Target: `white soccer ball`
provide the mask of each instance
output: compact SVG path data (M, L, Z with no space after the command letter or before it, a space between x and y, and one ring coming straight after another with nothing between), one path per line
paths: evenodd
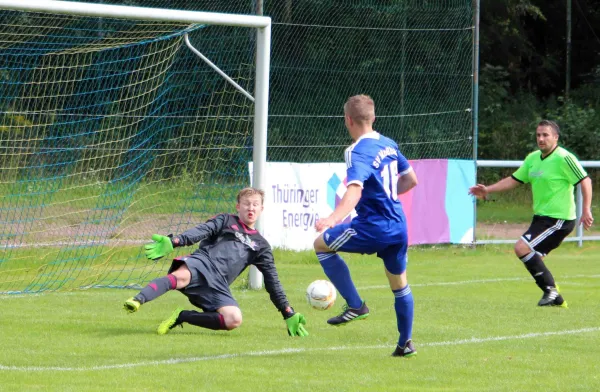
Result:
M336 299L336 290L333 284L326 280L316 280L309 285L306 291L306 297L309 305L316 309L321 310L325 310L330 308L334 303Z

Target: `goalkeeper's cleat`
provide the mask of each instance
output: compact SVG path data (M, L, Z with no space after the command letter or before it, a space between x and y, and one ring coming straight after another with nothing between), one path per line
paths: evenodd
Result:
M549 287L547 291L544 292L543 296L538 303L538 306L557 306L565 308L569 308L568 307L567 303L561 295L560 295L558 287Z
M339 315L329 319L327 322L328 324L336 326L341 326L346 324L352 321L357 320L365 319L369 314L369 310L364 301L359 309L350 308L346 303L343 307L343 310Z
M123 306L125 311L129 313L133 313L137 311L141 305L141 303L133 297L132 297L125 301L125 302Z
M395 350L392 354L393 357L407 357L407 358L416 356L417 352L413 345L412 340L408 339L405 344L404 347L398 346L397 345Z
M168 318L161 322L157 329L157 333L160 335L164 335L168 333L171 329L179 325L182 325L182 322L178 320L180 313L185 309L181 308L177 308Z

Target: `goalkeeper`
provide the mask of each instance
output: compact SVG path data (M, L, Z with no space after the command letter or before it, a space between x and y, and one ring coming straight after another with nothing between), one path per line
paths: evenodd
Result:
M124 306L125 310L131 313L136 312L142 304L150 301L171 290L177 289L188 298L191 304L203 310L203 312L178 308L165 320L159 326L157 332L162 335L167 333L173 328L184 323L214 330L233 330L242 324L242 313L229 288L230 284L250 265L255 265L264 276L264 283L271 300L283 316L290 336L308 336L305 317L291 308L278 277L270 244L253 228L263 210L264 191L253 188L244 188L238 193L236 209L239 215L223 214L217 215L206 222L177 236L164 236L155 234L152 238L154 242L145 246L148 259L156 260L170 253L174 247L189 246L200 242L200 246L191 255L175 258L166 276L153 280L135 296L125 301Z

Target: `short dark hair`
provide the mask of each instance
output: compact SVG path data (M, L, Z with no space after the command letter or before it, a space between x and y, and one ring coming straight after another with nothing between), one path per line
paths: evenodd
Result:
M559 125L555 122L550 120L543 120L538 123L538 127L541 126L547 126L553 129L554 132L558 135L560 135L560 129Z

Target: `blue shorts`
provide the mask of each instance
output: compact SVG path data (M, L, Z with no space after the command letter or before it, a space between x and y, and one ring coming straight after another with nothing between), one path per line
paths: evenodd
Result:
M371 254L376 253L378 257L382 259L387 270L391 273L397 275L402 273L406 270L407 262L408 237L406 227L407 226L398 224L397 227L382 233L381 227L375 224L361 223L353 221L347 223L341 224L326 230L323 234L324 241L331 250L352 253ZM391 222L390 225L395 224Z

